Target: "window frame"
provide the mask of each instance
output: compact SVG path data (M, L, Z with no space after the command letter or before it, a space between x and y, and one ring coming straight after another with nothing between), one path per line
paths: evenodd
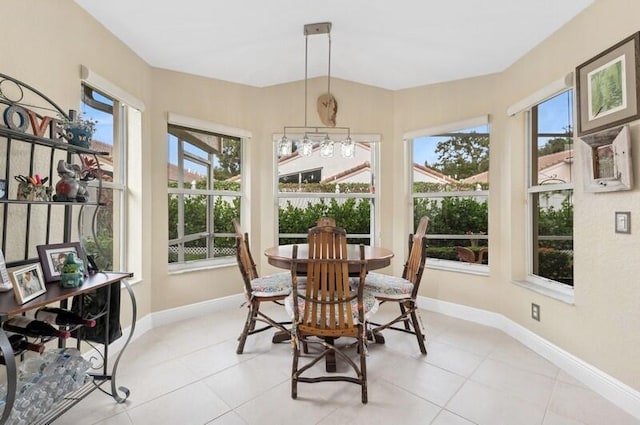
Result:
M208 203L213 212L215 196L240 198L240 223L248 219L247 196L246 171L246 157L247 145L251 137L251 133L245 130L235 128L224 125L197 119L169 112L167 122L167 136L169 125L177 126L187 129L215 134L232 139L238 139L240 143L240 191L205 189L193 189L184 187L184 171L182 166L185 155L179 139L178 156L178 172L177 179L183 183L183 188L167 188L167 195L204 195L208 197ZM167 262L169 273L180 273L220 267L224 267L237 264L235 255L222 257L212 257L189 261ZM216 233L212 230L186 236L179 231L177 239L167 239L168 247L181 240L185 242L196 239L207 233L209 237L234 237L236 233ZM193 162L202 162L201 158L186 153L187 159ZM178 218L178 224L184 233L184 221L179 218L184 216L179 213ZM184 208L183 202L178 204L179 211ZM212 163L209 171L213 174L214 167ZM213 220L212 216L206 220Z
M489 143L491 147L491 132L489 114L471 118L404 133L403 138L408 159L407 164L406 177L410 203L408 214L410 232L414 232L413 225L417 217L414 217L415 199L426 199L452 197L463 198L478 196L485 197L489 203L487 221L487 234L475 238L489 241L490 233L490 190L472 191L430 192L414 193L413 189L414 185L413 170L415 162L414 161L413 142L415 138L436 136L441 134L458 133L468 129L486 125L490 139ZM432 269L470 274L484 276L488 276L490 271L490 264L477 264L458 261L433 258L428 257L426 261L426 267ZM431 234L427 231L427 239L470 239L465 235Z
M278 245L281 238L294 238L307 239L308 233L279 233L279 205L281 199L311 198L328 200L333 199L370 199L372 204L370 220L374 220L370 226L368 235L358 234L347 234L347 238L369 238L372 246L380 246L380 206L378 185L380 172L380 135L372 134L350 134L354 143L367 143L371 151L371 158L370 165L372 190L367 193L335 193L313 192L279 192L278 157L278 143L284 134L274 134L272 139L273 145L273 178L274 208L274 240ZM303 134L291 134L287 136L294 140L302 139ZM311 170L316 170L316 168L301 171L296 174L300 175ZM333 159L339 159L339 152ZM296 173L289 173L282 176L288 176Z
M96 87L89 81L83 80L81 84L83 93L88 89L110 99L113 103L111 114L113 122L113 136L112 155L114 172L112 181L103 180L99 183L95 181L89 181L87 186L97 191L101 184L103 190L111 190L113 195L118 194L118 200L113 196L112 212L118 216L118 233L114 232L112 249L113 265L118 264L117 271L125 271L129 269L129 251L127 246L128 210L128 195L127 176L128 158L127 154L128 148L128 132L129 128L128 115L128 109L132 107L104 89ZM85 102L84 94L81 101L81 111L85 105L98 109L89 102ZM83 233L83 240L88 236ZM116 150L118 155L113 155Z
M533 196L561 191L571 191L572 197L575 192L575 185L572 178L572 183L556 183L548 185L540 184L533 185L534 172L538 173L537 167L533 165L534 149L538 150L537 138L541 136L534 127L534 117L537 124L537 109L539 105L566 92L571 91L572 109L572 118L571 127L575 129L575 88L565 86L553 92L548 93L546 97L535 101L528 108L524 109L525 113L526 167L525 185L526 203L525 213L526 217L526 235L525 239L527 256L526 263L526 281L517 283L552 297L569 303L573 302L574 287L549 278L534 274L534 253L536 241L534 237L534 220L538 220L533 210L539 205L534 202ZM577 173L575 159L572 165L572 174ZM575 131L571 131L570 138L575 139ZM548 136L553 133L543 133ZM575 157L575 144L574 146L574 159Z

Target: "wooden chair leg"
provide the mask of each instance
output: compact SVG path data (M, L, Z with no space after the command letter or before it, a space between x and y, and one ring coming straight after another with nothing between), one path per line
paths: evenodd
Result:
M253 315L251 324L249 330L251 332L255 330L256 324L256 319L258 315L259 307L259 302L254 302L253 309Z
M364 347L364 341L365 340L361 339L358 345L360 354L360 367L362 383L361 382L362 392L362 403L365 404L368 402L367 379L366 357L366 353Z
M299 346L294 347L293 351L292 374L292 378L291 397L296 400L297 396L297 382L298 363L300 350ZM299 340L298 343L302 343L302 340ZM305 344L306 347L306 343Z
M414 329L415 334L417 338L421 353L425 355L427 354L427 352L424 341L425 341L425 337L422 332L419 321L417 317L415 309L413 309L411 314L411 318Z
M406 309L404 304L401 302L399 305L402 316L405 317L405 320L403 320L404 326L407 331L411 330L410 329L410 326L408 320Z
M256 320L258 304L254 302L251 302L248 307L248 312L244 327L242 332L239 338L239 343L236 352L238 354L242 354L245 346L246 340L252 328L255 328L255 324Z

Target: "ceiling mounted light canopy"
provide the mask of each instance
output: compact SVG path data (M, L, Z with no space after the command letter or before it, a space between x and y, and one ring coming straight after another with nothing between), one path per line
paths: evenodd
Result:
M285 126L282 137L278 142L278 153L282 156L290 155L293 151L294 142L299 153L304 156L310 156L313 152L314 145L319 145L321 157L333 157L336 140L341 144L340 152L343 157L353 157L355 153L355 145L350 136L350 129L346 127L336 127L336 116L338 108L337 101L331 93L331 40L330 33L332 25L329 21L321 23L308 24L304 26L305 46L305 71L304 126ZM317 103L318 114L324 126L309 126L307 114L308 104L308 36L326 34L328 41L328 61L327 92L319 96ZM301 140L293 140L287 137L287 133L304 134Z

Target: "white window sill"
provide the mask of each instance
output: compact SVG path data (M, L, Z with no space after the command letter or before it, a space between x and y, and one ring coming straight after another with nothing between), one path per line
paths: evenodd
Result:
M539 282L532 279L530 280L513 280L512 283L516 285L543 295L560 301L570 305L574 305L574 289L567 286L556 282L550 281Z
M490 270L488 265L468 263L459 261L453 261L428 258L425 266L430 269L440 270L484 276L488 276Z
M169 264L169 275L175 275L182 274L207 270L217 269L229 267L234 267L238 265L234 257L234 261L228 260L219 260L197 261L185 263Z

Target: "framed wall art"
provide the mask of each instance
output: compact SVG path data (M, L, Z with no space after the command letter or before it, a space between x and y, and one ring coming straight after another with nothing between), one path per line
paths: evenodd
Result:
M638 80L640 73L640 31L625 39L591 59L576 68L577 108L578 108L577 131L578 136L590 134L640 118L639 98L640 94Z
M630 190L633 188L633 172L631 150L631 133L628 125L624 125L581 137L588 149L583 154L584 174L584 187L586 192L606 192Z

